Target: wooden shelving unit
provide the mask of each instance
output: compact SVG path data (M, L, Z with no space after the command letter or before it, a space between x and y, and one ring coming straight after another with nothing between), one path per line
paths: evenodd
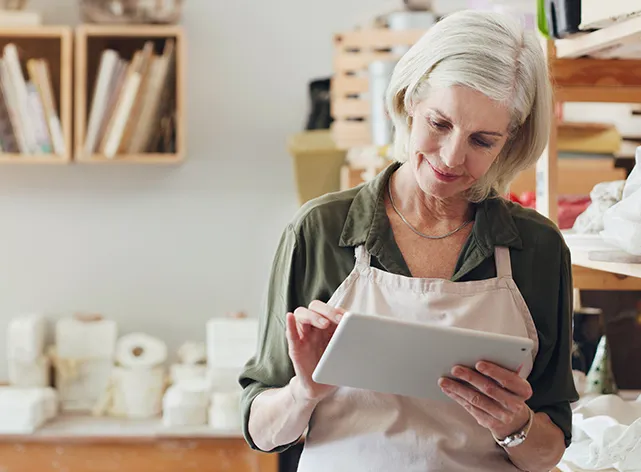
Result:
M551 76L555 85L555 101L563 102L641 103L641 17L635 17L596 31L561 40L549 40L545 43ZM572 253L574 282L576 288L592 290L641 290L641 264L599 262L591 260L588 252L573 246L571 238L567 240ZM556 146L557 130L555 116L551 116L553 126L547 148L537 165L537 210L557 222L558 209L556 204L559 193L559 164Z
M373 61L392 61L400 58L404 49L414 44L426 32L422 30L405 31L382 28L373 28L341 33L334 36L334 54L333 67L334 73L331 83L331 105L334 121L331 126L332 137L339 149L348 149L352 147L370 145L372 141L370 126L370 102L367 96L369 91L368 68Z
M82 25L75 30L75 160L79 163L109 164L116 163L143 164L176 164L181 162L185 155L185 40L182 27L173 25L124 26L98 25ZM100 153L85 154L84 147L93 95L101 58L103 51L107 49L114 49L125 60L131 61L136 51L142 50L144 44L150 41L154 44L154 54L162 56L167 40L173 40L174 45L172 65L173 69L169 100L174 103L173 138L175 148L173 152L161 152L118 153L113 157L107 157Z
M73 53L73 36L71 27L59 26L38 26L36 27L0 27L0 51L9 43L16 45L23 72L26 79L26 62L30 59L46 59L49 68L56 110L60 120L64 145L64 154L49 154L0 153L0 164L70 164L72 157L72 75Z
M86 472L90 470L116 470L120 472L165 472L187 472L196 470L204 472L275 472L279 471L277 454L265 454L249 449L240 431L218 431L206 426L171 428L164 427L160 418L134 420L88 416L61 415L32 434L20 435L0 435L0 455L4 471L38 472L64 470L71 472ZM221 459L212 461L212 456Z

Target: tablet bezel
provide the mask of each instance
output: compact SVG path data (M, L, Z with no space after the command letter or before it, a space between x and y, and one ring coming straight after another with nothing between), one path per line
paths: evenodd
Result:
M313 380L318 383L369 390L381 393L394 394L441 401L452 401L438 388L438 379L444 376L451 377L450 370L455 365L465 365L472 368L481 360L492 362L515 372L532 357L534 342L529 338L512 336L503 334L403 320L392 317L360 313L350 311L344 315L312 375Z

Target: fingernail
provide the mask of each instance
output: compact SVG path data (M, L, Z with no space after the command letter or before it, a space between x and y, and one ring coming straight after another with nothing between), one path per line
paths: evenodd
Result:
M317 320L320 325L323 326L327 326L328 322L327 319L323 318L318 318Z
M339 314L335 316L335 320L338 324L340 322L343 317L343 315L341 314Z
M462 369L459 367L454 367L451 372L454 375L458 376L463 374L463 369Z
M480 362L477 365L477 369L480 371L486 371L488 369L488 365L486 363Z

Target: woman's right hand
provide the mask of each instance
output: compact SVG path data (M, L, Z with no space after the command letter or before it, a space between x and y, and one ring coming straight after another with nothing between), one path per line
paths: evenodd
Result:
M336 328L338 323L345 311L339 308L335 308L319 301L312 301L308 308L302 307L297 308L293 313L287 313L286 327L289 355L293 363L296 376L292 379L296 384L296 390L295 395L302 395L302 400L318 402L335 391L337 387L317 383L312 380L312 375Z

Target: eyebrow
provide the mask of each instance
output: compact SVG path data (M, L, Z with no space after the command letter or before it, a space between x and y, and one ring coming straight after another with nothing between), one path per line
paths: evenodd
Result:
M478 131L474 133L477 134L481 134L499 137L504 137L503 133L494 131ZM450 122L450 123L454 121L439 109L430 109L437 114L442 118Z

